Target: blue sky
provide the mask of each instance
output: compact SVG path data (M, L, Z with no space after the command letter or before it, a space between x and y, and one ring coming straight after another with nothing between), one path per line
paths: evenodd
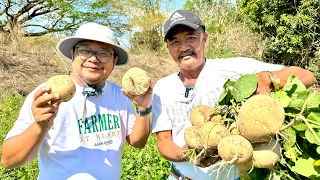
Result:
M182 8L186 1L187 0L174 0L174 2L177 6L177 10L178 9Z

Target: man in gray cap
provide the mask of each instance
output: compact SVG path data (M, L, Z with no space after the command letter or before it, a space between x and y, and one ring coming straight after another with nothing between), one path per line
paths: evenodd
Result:
M2 164L7 168L16 168L30 163L38 153L40 170L38 179L42 180L59 179L120 179L122 150L126 141L134 147L143 148L147 141L150 129L150 119L152 92L151 84L146 94L138 96L131 96L117 85L107 80L115 66L127 64L128 54L118 43L114 34L108 27L94 23L87 23L80 26L74 36L65 38L58 43L57 48L64 56L72 60L73 69L70 76L76 85L76 91L74 97L66 102L50 104L52 101L60 99L58 94L47 94L50 89L43 83L28 95L20 112L18 119L7 135L2 147ZM135 112L132 103L137 107ZM50 128L53 124L55 128Z
M269 94L271 89L277 88L272 80L277 76L280 80L279 89L284 86L289 76L293 73L308 87L317 82L314 76L310 71L297 67L288 67L265 63L253 59L241 57L211 60L205 57L205 46L208 40L208 35L205 30L205 26L197 15L191 11L185 10L177 10L168 18L163 27L165 41L170 54L179 67L179 71L172 74L157 81L154 87L153 94L152 133L156 133L158 150L163 157L172 162L172 170L168 179L194 179L198 180L227 179L233 180L239 178L239 170L231 165L215 165L217 158L213 157L209 157L204 159L200 162L191 163L184 153L188 147L184 138L185 129L191 126L190 117L191 110L196 106L201 104L214 107L223 91L223 85L228 79L235 81L239 78L241 74L250 74L257 73L258 77L258 86L255 93L264 94Z

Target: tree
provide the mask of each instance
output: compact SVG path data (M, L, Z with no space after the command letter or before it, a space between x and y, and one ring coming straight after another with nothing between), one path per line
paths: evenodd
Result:
M237 8L235 3L231 0L187 0L184 9L192 10L201 18L206 27L206 31L209 35L209 40L206 46L206 56L212 58L220 58L238 56L242 56L251 57L259 59L261 58L261 52L264 44L261 40L260 36L251 33L248 28L243 22Z
M123 14L123 9L122 0L90 0L86 1L80 0L4 0L0 2L0 32L8 33L12 33L17 30L24 30L24 36L39 36L55 32L63 32L74 31L82 22L97 22L109 26L117 32L121 33L123 28L125 28L127 21Z
M162 26L166 18L166 14L161 10L161 6L165 4L170 2L170 0L166 1L160 0L127 0L126 10L129 21L129 26L138 30L133 34L133 37L131 39L131 43L135 50L136 49L143 48L149 50L157 51L162 47L163 41L162 30Z
M250 26L253 32L261 33L267 41L267 49L265 53L265 59L275 63L279 63L287 65L298 65L305 68L308 68L316 54L320 49L320 0L243 0L239 0L239 7L243 16L247 18Z

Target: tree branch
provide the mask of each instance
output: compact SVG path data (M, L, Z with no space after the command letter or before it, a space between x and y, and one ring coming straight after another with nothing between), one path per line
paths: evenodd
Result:
M37 11L39 11L44 8L42 7L38 7L40 8L35 9L31 14L26 16L20 20L19 19L19 24L22 24L31 19L35 17L50 13L55 11L59 10L59 8L51 9L53 10L47 9L40 12Z
M71 24L67 26L66 26L63 28L55 29L53 26L50 28L40 25L36 24L30 24L27 26L35 26L40 27L46 30L39 32L33 32L35 33L29 32L25 33L24 36L28 37L41 36L49 33L56 32L61 32L63 31L75 29L80 23L74 23L76 24Z
M31 2L33 3L28 2L15 14L16 18L20 17L21 15L27 12L37 5L41 3L38 1L35 2Z
M4 11L9 19L9 16L11 21L13 20L13 14L12 16L9 12L9 10L11 6L11 0L8 0L6 6L5 4L5 8Z

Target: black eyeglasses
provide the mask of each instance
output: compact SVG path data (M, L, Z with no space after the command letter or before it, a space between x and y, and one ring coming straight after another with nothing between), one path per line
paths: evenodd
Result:
M85 60L93 56L94 55L96 56L97 60L101 62L102 63L106 63L110 61L114 55L114 54L104 50L94 51L88 47L84 46L76 46L76 49L78 54L82 60Z

